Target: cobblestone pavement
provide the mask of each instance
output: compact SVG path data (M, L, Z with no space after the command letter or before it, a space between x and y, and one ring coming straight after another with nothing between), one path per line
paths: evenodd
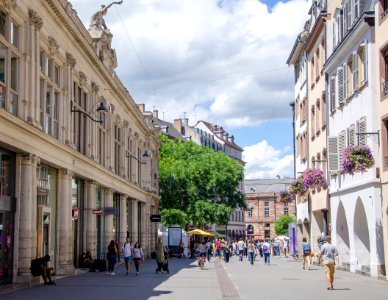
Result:
M86 273L56 280L57 286L45 286L41 285L0 293L0 299L52 299L56 300L67 299L75 300L102 299L146 299L209 300L292 299L349 299L353 300L364 299L370 300L379 299L388 299L388 282L342 271L336 271L335 290L331 291L326 290L325 276L321 267L313 266L311 271L301 269L301 261L276 257L272 258L271 266L265 266L262 260L256 260L252 267L246 259L240 263L237 257L232 257L229 263L207 263L204 271L200 270L193 259L170 259L170 274L155 274L156 260L147 260L141 267L141 275L136 277L133 266L130 274L126 277L123 264L116 267L116 276L111 276L104 273Z

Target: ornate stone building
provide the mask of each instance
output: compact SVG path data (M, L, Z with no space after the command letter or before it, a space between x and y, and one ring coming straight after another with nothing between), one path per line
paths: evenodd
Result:
M150 214L157 213L159 200L157 179L159 141L154 126L147 124L143 115L114 71L117 64L115 51L111 47L112 33L99 23L92 23L88 31L83 25L69 2L64 0L29 1L15 0L0 0L0 243L1 247L0 282L28 282L32 280L29 269L31 259L49 254L55 274L71 274L78 265L78 259L81 253L90 250L95 258L104 258L108 242L115 238L121 243L127 235L140 242L148 255L156 237L156 224L149 221Z

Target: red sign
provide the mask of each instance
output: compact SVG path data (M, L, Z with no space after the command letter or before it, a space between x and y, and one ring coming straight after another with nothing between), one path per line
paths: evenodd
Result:
M103 211L102 209L93 209L92 212L93 214L100 215L104 212Z

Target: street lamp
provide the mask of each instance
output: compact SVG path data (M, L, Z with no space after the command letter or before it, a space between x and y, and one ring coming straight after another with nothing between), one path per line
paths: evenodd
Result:
M71 101L71 105L70 110L72 112L82 113L81 114L85 115L93 121L98 123L102 124L104 120L102 116L102 114L107 112L108 110L105 105L105 101L106 102L101 96L101 99L99 103L98 102L98 107L96 108L96 112L101 114L99 119L95 118L91 115L82 110L79 109L74 106L74 101Z
M132 158L136 160L140 163L142 164L146 164L147 163L142 161L136 157L132 155L130 155L127 151L126 156L127 157ZM150 156L147 150L146 150L142 156L144 158L149 158Z

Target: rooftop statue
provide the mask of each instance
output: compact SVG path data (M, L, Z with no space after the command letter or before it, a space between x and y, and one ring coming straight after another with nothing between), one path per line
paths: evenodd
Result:
M103 18L104 15L106 15L108 10L112 5L116 4L120 5L123 1L124 0L120 1L113 2L107 5L101 5L101 7L97 12L92 15L91 19L90 28L99 29L109 30L107 27Z

